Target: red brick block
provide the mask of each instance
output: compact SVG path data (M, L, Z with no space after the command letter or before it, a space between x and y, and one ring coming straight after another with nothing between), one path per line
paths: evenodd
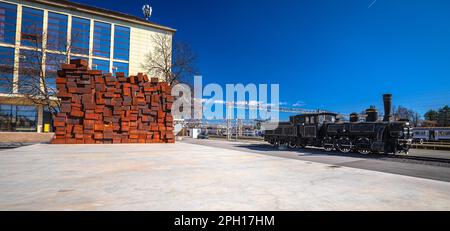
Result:
M173 119L170 113L172 104L174 100L170 93L170 87L167 83L159 82L158 78L149 79L146 75L140 73L136 76L125 77L123 73L116 73L116 77L109 74L104 75L98 70L87 70L87 63L83 60L72 60L70 64L62 65L63 70L58 71L57 84L58 96L61 100L61 111L54 119L55 133L54 143L136 143L169 143L174 142L173 129Z
M84 112L76 110L72 110L70 114L71 116L76 117L83 117L84 116Z
M63 70L69 70L76 69L76 65L74 64L62 64L61 67Z
M87 67L88 65L88 64L87 60L81 59L71 59L70 62L70 64L73 64L77 66L78 67Z

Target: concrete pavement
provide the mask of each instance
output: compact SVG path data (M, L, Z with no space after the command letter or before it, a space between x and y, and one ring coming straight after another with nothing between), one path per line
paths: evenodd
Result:
M331 152L326 152L320 149L314 149L310 148L304 149L293 149L279 150L263 142L247 141L234 141L216 140L212 139L208 140L184 139L183 142L206 146L223 148L233 150L256 153L270 156L321 163L345 167L349 167L396 174L430 179L450 182L450 163L442 163L430 162L400 158L396 158L390 155L362 155L358 153L350 153L344 154L337 151ZM434 157L439 156L450 158L450 152L426 150L413 150L412 156Z
M127 145L51 145L41 144L0 151L0 210L450 210L450 183L446 182L392 174L300 160L281 158L254 153L179 142L175 144Z

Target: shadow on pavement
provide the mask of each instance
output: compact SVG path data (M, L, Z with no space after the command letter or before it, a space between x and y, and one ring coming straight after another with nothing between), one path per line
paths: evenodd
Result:
M381 154L371 154L365 155L357 153L343 153L335 151L331 152L326 152L322 150L318 149L311 148L301 149L293 149L279 150L278 148L265 144L239 144L241 145L236 145L236 147L244 148L255 151L279 152L298 153L298 156L329 156L352 157L357 158L378 159L382 159L388 157L387 155Z

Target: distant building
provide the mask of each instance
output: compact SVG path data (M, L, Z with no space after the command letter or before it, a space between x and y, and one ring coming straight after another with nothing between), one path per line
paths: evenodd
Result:
M169 36L170 42L176 30L147 21L142 18L126 14L63 0L0 0L0 131L40 132L44 131L44 124L49 124L51 120L45 108L35 105L24 98L20 83L26 80L27 76L23 70L29 68L30 62L26 59L36 50L36 46L46 52L42 56L41 65L46 77L46 81L54 85L58 63L49 63L49 60L58 60L60 64L70 59L78 58L87 60L91 68L113 73L118 72L134 75L140 72L146 72L141 67L147 54L153 50L152 37L157 34ZM33 43L37 34L43 36L38 45ZM63 54L66 50L70 43L70 52ZM5 85L8 81L16 84Z
M438 122L436 121L425 120L423 121L422 122L422 127L436 127L438 126Z

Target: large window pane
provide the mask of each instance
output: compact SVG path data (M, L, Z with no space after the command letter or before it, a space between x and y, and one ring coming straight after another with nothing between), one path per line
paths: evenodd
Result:
M15 44L16 27L17 9L16 5L0 2L0 42L11 44Z
M32 106L23 106L0 104L0 131L6 131L29 132L36 132L37 128L37 112L36 107Z
M0 93L11 93L12 91L13 81L14 59L14 48L12 48L0 47Z
M15 106L11 105L4 104L0 104L0 131L4 131L2 132L9 131L13 131L13 126L12 121L13 115L15 115L16 114L15 109L16 109Z
M71 39L71 52L77 54L82 54L87 55L89 54L89 50L90 28L90 21L91 20L74 17L72 17Z
M20 50L19 69L19 79L18 83L19 87L19 93L25 94L36 95L40 95L41 92L40 87L40 79L41 73L40 75L42 56L41 52L30 50Z
M22 9L22 16L21 39L21 45L25 46L36 47L42 47L43 21L43 12L44 11L30 8L24 7Z
M117 72L122 72L126 75L124 76L128 76L129 72L128 74L128 63L126 63L114 62L113 65L113 72L114 76Z
M54 95L56 92L56 84L57 70L60 69L61 64L62 64L66 63L67 59L68 58L64 55L58 54L47 53L46 58L46 78L45 78L48 91L50 95Z
M111 25L106 23L99 22L95 22L94 25L94 37L93 52L94 56L109 58L110 56L110 49L111 29Z
M36 107L32 106L17 106L16 113L16 127L15 131L24 132L36 132L37 128L37 112Z
M129 60L129 56L130 36L130 29L126 27L116 26L115 25L114 42L114 59L124 60L128 61Z
M100 70L104 73L109 73L109 66L110 62L105 60L93 59L92 64L92 69L95 70Z
M51 12L50 12L48 14L48 18L47 41L47 49L59 51L66 51L67 39L67 38L68 16Z

